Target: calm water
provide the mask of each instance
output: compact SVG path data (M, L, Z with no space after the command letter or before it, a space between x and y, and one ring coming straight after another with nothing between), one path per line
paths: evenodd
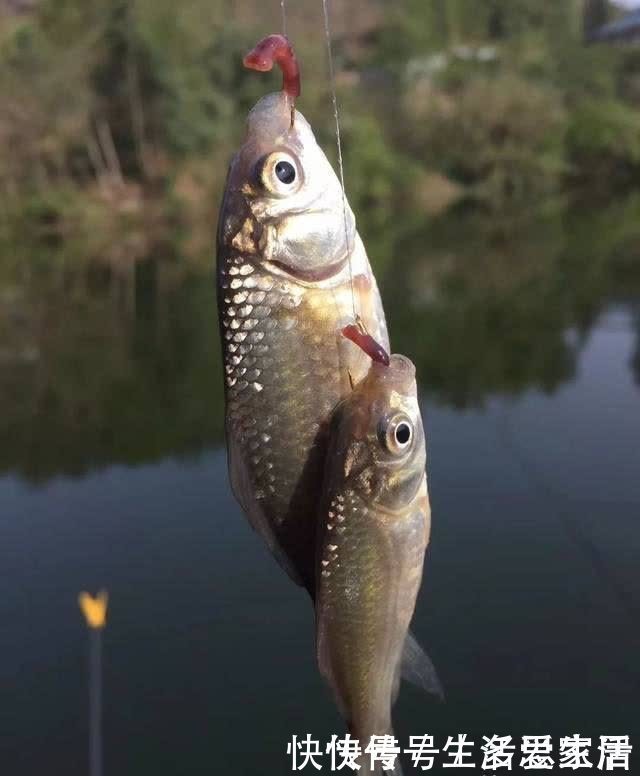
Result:
M107 774L277 774L289 772L284 749L293 732L325 739L343 728L314 665L312 614L305 596L288 582L248 527L229 491L222 440L221 382L212 277L163 250L130 268L51 259L50 250L0 260L0 566L4 585L0 603L0 766L6 776L86 773L88 638L75 601L78 591L106 586L113 599L104 637L105 755ZM407 687L397 707L397 734L485 734L639 734L640 634L640 201L594 209L577 208L525 218L460 215L425 226L419 218L368 235L390 320L394 347L418 363L428 438L434 523L432 545L414 627L436 662L449 696L444 708Z

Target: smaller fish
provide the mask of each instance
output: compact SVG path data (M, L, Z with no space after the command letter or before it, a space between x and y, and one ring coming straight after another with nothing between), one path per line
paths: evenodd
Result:
M416 672L428 675L428 681L436 693L442 693L434 668L408 631L421 581L424 557L430 534L430 510L426 478L426 445L417 396L415 368L406 357L393 354L386 365L384 357L374 360L367 375L335 410L332 420L317 551L317 600L316 604L317 654L320 671L328 681L351 734L359 740L363 753L373 735L392 735L391 708L398 691L402 657L407 663L407 642L416 662ZM370 755L362 755L360 773L401 773L398 761L393 771L383 771L382 762L371 765Z

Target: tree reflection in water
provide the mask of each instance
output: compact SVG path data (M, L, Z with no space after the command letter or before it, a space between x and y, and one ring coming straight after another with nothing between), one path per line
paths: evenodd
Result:
M222 387L212 263L208 256L196 266L163 249L134 262L88 262L71 259L63 245L54 256L40 248L17 257L6 246L0 267L0 472L14 472L36 482L60 473L77 474L112 463L131 465L172 456L192 455L222 441ZM476 212L452 214L427 224L419 213L387 220L382 235L362 217L360 226L376 267L390 323L393 348L416 361L422 391L444 404L460 407L479 405L491 395L517 395L530 388L550 392L573 377L579 349L604 308L613 301L634 305L638 343L632 366L640 385L640 201L637 197L602 210L577 207L511 217Z

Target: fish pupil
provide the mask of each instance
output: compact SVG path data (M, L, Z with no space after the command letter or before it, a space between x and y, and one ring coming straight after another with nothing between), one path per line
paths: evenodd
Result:
M396 442L400 445L407 445L411 438L411 430L408 424L404 422L397 425L395 430L395 434Z
M296 177L296 172L294 167L289 161L279 161L275 167L275 173L280 182L288 185L294 182Z

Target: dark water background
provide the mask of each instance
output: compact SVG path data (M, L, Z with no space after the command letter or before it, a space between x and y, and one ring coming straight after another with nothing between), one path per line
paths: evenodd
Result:
M290 772L284 749L293 732L326 739L344 729L314 665L312 613L305 596L288 582L246 523L229 490L222 438L222 387L211 267L197 269L167 245L134 266L50 260L60 245L2 257L0 280L0 746L2 776L87 773L87 633L75 600L80 589L109 588L111 605L104 641L104 741L106 774L277 774ZM411 357L418 367L428 439L434 532L414 628L433 656L449 695L444 708L405 687L397 708L397 732L404 744L409 734L486 736L639 734L640 573L640 199L598 206L551 207L536 215L456 214L427 225L419 215L366 233L387 308L394 349Z

